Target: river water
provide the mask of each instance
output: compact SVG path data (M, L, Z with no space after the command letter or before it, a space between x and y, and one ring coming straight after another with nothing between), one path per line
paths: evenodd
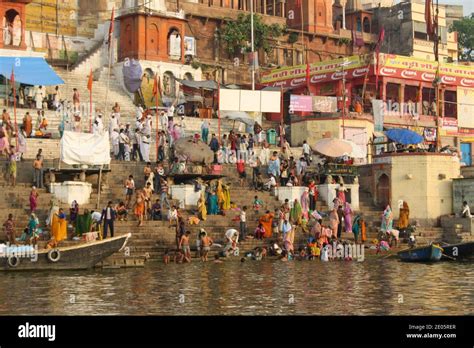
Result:
M268 260L259 262L254 261L240 262L175 264L149 263L143 268L58 272L3 272L0 276L0 315L33 315L280 315L455 315L474 314L474 271L472 263L443 262L432 264L414 264L402 263L396 260L372 260L361 262L333 262L303 261L285 262Z

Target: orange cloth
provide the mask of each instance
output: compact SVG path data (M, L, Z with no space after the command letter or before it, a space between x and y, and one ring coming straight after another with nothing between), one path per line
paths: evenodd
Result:
M270 238L272 235L272 222L274 217L274 213L269 213L264 215L259 219L259 223L261 223L265 230L264 238Z
M56 214L54 214L52 220L51 229L52 227L52 233L56 242L59 242L67 238L67 223L66 219L62 219Z
M137 202L135 206L134 212L136 216L139 216L144 215L145 209L145 203L143 201L139 202L137 200Z

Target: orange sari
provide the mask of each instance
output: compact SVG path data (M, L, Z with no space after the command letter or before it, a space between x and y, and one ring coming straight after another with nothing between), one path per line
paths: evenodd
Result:
M259 223L261 223L265 230L264 238L270 238L272 235L272 222L274 217L274 213L269 213L264 215L259 219Z

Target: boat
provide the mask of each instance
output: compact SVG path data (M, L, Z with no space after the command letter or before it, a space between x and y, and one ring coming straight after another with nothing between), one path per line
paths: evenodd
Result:
M403 250L397 253L401 261L411 262L433 262L438 261L442 258L443 248L435 244L431 244L431 245Z
M82 242L72 246L59 247L52 249L48 249L40 250L31 248L25 252L24 248L16 254L8 252L4 255L0 255L0 271L25 271L48 270L79 270L92 268L98 263L115 253L124 249L132 233L123 235L114 237L98 241Z
M444 250L442 260L474 259L474 242L464 242L466 243L449 244L441 246Z

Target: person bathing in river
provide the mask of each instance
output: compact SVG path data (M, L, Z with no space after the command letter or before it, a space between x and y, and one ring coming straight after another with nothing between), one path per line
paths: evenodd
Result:
M182 250L184 257L184 262L191 262L191 254L189 242L189 237L191 233L190 231L186 231L185 234L182 235L179 242L178 249Z
M213 241L211 237L209 237L205 231L201 229L201 239L200 243L201 247L201 259L203 262L208 261L208 254L213 243Z

